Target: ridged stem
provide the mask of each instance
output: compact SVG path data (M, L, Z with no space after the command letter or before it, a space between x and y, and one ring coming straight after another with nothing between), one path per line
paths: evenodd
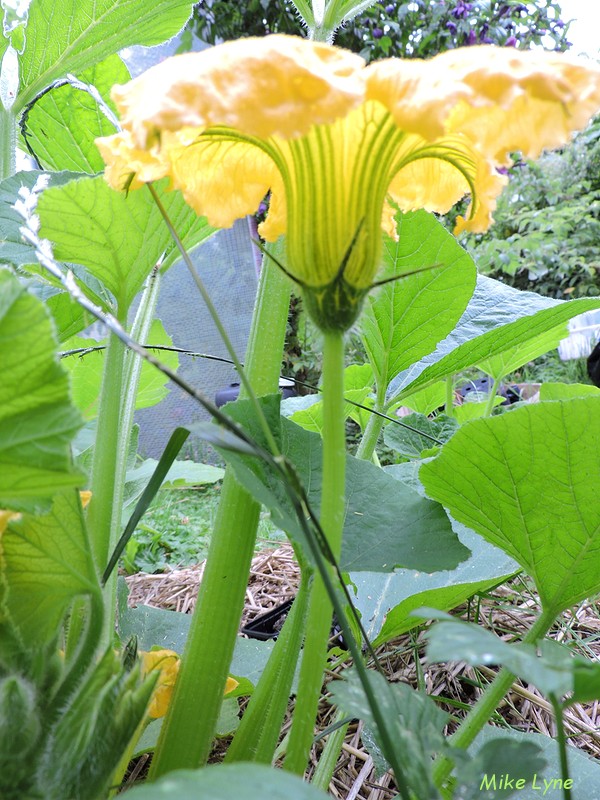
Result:
M16 117L9 111L5 110L0 101L0 180L4 180L15 173L16 147Z
M324 336L323 371L323 472L321 503L321 524L335 557L339 558L341 549L345 498L345 461L346 457L344 407L344 355L343 334L339 332L326 332ZM320 575L314 575L308 615L306 636L300 671L297 697L287 754L284 765L285 769L301 775L305 771L312 743L326 660L327 648L332 620L332 605Z
M175 769L195 768L204 764L209 756L240 621L252 556L254 551L260 508L250 495L235 481L232 471L227 468L205 569L172 702L163 725L151 769L150 778L154 779ZM246 360L246 372L257 396L277 391L289 305L290 287L288 279L266 259L262 269Z

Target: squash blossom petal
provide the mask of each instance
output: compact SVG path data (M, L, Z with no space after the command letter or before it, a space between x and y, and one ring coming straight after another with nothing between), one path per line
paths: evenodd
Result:
M496 168L508 164L510 151L521 150L528 158L566 141L572 131L582 128L600 107L600 68L556 53L531 53L487 46L451 50L427 61L388 59L365 66L361 58L340 48L283 35L231 42L197 53L174 56L112 93L123 122L123 132L97 141L107 166L106 178L114 188L132 188L167 175L193 208L216 226L227 227L242 215L254 212L267 192L271 192L270 210L260 232L269 241L285 233L289 275L301 286L309 310L321 329L346 329L355 321L366 293L372 286L380 260L381 228L393 234L390 201L403 210L422 208L444 214L467 193L472 199L465 218L458 218L457 230L483 231L490 225L496 200L506 180Z
M159 675L148 710L148 716L153 719L163 717L167 712L179 670L180 658L178 654L173 651L165 649L159 649L140 653L142 661L142 671L144 676L158 670ZM225 696L232 692L238 685L238 681L228 675L224 692Z

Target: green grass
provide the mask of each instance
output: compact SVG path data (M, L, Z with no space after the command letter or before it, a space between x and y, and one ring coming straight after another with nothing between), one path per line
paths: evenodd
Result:
M129 575L140 571L152 573L199 563L206 557L220 496L220 482L209 486L192 489L172 489L159 491L128 543L122 559L122 566ZM272 543L277 544L285 540L285 535L273 525L267 512L262 512L259 525L257 550Z

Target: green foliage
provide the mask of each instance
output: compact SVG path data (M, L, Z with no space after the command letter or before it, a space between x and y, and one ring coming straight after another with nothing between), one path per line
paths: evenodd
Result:
M523 49L542 44L549 49L565 50L568 46L568 27L561 19L560 2L551 2L544 6L527 4L513 0L486 0L435 2L393 0L389 2L372 3L354 20L337 31L336 44L359 53L368 60L392 56L425 58L455 47L484 42L501 45L516 44ZM260 36L274 32L298 34L298 13L290 0L255 0L242 4L232 3L225 0L208 0L196 7L192 28L202 40L212 43L249 36Z
M600 187L598 166L600 161L600 121L597 120L571 144L560 150L545 154L536 163L518 162L510 171L510 182L500 198L494 215L495 223L487 233L465 237L466 244L482 271L520 289L533 290L550 297L582 297L599 294L600 240Z

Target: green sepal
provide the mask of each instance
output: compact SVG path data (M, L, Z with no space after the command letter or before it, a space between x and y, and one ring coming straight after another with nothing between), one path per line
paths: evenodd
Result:
M324 332L346 331L355 323L360 314L368 289L355 287L349 284L342 275L338 275L335 280L325 286L317 287L303 286L303 295L307 311L317 326Z

